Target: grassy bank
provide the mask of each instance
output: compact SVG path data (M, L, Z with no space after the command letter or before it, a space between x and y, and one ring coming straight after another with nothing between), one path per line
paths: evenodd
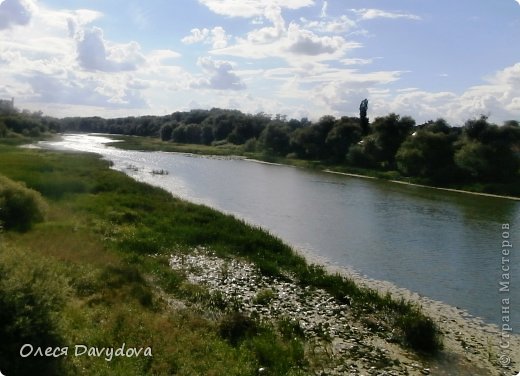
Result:
M167 192L133 180L125 175L109 169L108 163L93 155L22 149L0 143L0 173L41 194L47 206L45 220L23 231L5 230L1 233L0 255L2 322L1 371L8 375L50 374L111 375L175 374L182 375L255 375L261 367L273 375L296 375L313 373L313 354L306 351L306 339L284 335L279 322L255 322L237 312L233 305L204 287L189 282L184 273L171 270L168 261L170 254L189 254L195 247L202 246L225 258L242 258L256 264L265 275L296 279L301 285L324 289L341 302L347 302L360 321L366 318L386 332L392 332L392 341L422 353L433 353L441 347L436 325L415 306L357 286L351 281L337 275L327 275L321 267L309 265L288 246L262 229L256 228L204 206L191 204L173 197ZM153 357L116 357L110 361L95 356L32 357L20 358L19 350L24 343L73 349L77 343L99 348L122 346L153 349Z
M158 138L130 136L112 136L122 142L113 143L112 146L124 149L132 150L177 152L207 155L230 156L239 156L263 161L319 170L331 170L337 172L359 175L380 179L401 181L407 183L481 193L485 193L504 196L520 197L520 181L508 183L475 183L439 184L423 178L416 178L404 176L398 171L387 171L340 165L325 161L316 161L270 155L259 152L253 152L245 150L243 145L236 145L225 143L215 146L203 145L181 144L162 141Z

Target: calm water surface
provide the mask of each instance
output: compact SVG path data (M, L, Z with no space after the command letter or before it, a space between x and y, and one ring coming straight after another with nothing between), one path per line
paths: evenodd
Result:
M66 135L62 141L42 143L48 147L95 152L114 162L114 168L125 172L135 178L164 188L181 198L211 206L266 228L290 243L340 266L351 267L371 278L385 280L427 296L467 310L491 323L500 324L501 307L498 283L501 279L501 225L508 222L512 228L510 241L514 244L511 260L511 309L515 332L520 334L520 238L518 230L520 223L520 203L516 201L441 191L380 181L328 174L289 167L264 164L251 161L202 157L173 153L124 151L105 146L109 138L90 135ZM167 170L169 175L155 175L150 172L159 169Z

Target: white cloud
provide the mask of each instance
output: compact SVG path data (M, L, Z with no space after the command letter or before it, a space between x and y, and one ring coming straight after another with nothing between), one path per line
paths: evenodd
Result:
M55 103L71 105L82 105L102 107L127 108L141 108L148 106L140 94L138 90L133 89L131 85L127 85L126 80L118 79L114 77L109 78L105 77L97 77L90 75L75 74L69 71L66 77L52 76L36 73L24 77L34 90L34 95L25 99L30 102L35 101L42 103Z
M2 83L0 93L2 97L14 97L19 107L45 111L53 115L102 114L112 114L127 115L150 107L150 103L164 103L164 92L170 90L179 90L188 86L192 78L186 71L173 65L179 54L171 50L152 50L145 55L137 42L116 43L106 40L101 29L94 27L90 24L104 15L99 12L87 9L71 10L53 10L40 5L37 12L32 12L30 22L22 27L12 27L8 31L0 32L0 75Z
M292 9L297 9L309 6L314 4L314 0L231 0L199 0L199 2L208 7L212 11L218 14L228 16L250 18L264 15L266 9L272 7Z
M214 27L211 31L211 38L212 48L217 49L221 48L225 48L227 45L229 37L230 38L222 27L218 26L219 27Z
M303 103L310 116L315 119L327 114L338 116L346 115L355 115L360 102L363 98L369 98L383 90L385 85L399 80L402 73L395 71L383 71L367 73L362 73L354 69L344 69L332 68L325 63L306 63L299 67L269 70L264 73L265 79L277 80L282 83L277 91L273 91L278 98L286 98L289 102Z
M264 16L266 19L272 22L273 26L260 28L247 33L247 40L251 43L258 43L263 44L267 43L272 42L278 39L284 34L285 30L285 22L281 14L281 9L278 7L269 7L265 9Z
M414 20L421 20L421 17L413 14L408 13L396 12L390 12L378 9L368 9L364 8L362 9L353 9L352 11L358 15L361 20L370 20L380 18L384 18L395 19L402 18Z
M241 38L236 38L236 43L223 49L211 51L214 54L233 56L256 59L271 58L280 58L284 59L291 65L300 64L300 62L321 61L340 59L350 49L357 48L361 45L355 42L350 42L340 36L320 36L311 31L301 27L298 23L291 22L286 29L283 19L278 19L271 14L271 19L275 22L275 26L258 29L247 34L247 39Z
M318 31L324 33L344 33L353 29L357 27L357 23L345 15L329 20L311 21L304 18L301 19L304 27L309 29Z
M4 0L0 5L0 30L10 28L16 25L27 25L30 21L35 8L35 4L27 0Z
M346 59L341 59L343 60L339 61L345 65L365 65L370 64L372 63L374 59L370 59L354 58L348 58Z
M182 55L172 50L166 49L162 49L160 50L155 50L150 52L147 57L147 60L153 64L151 65L168 65L175 60L179 58Z
M344 83L330 82L318 88L315 93L317 99L328 111L327 113L333 114L337 116L347 114L353 115L357 114L357 109L361 100L370 96L369 88L362 85L352 85Z
M390 95L380 97L378 101L375 97L374 104L374 109L376 116L380 116L390 112L395 112L404 115L411 115L419 122L444 116L450 117L447 111L448 104L458 100L457 96L453 93L449 92L428 92L411 88L408 90L402 90L392 97Z
M67 22L69 34L70 37L74 37L82 28L103 16L100 12L95 11L86 9L81 9L72 11L68 17Z
M84 30L81 37L78 41L77 45L78 57L78 61L81 67L87 70L95 71L96 70L108 72L125 71L136 70L138 66L144 62L145 58L140 52L140 47L138 43L132 42L126 44L112 45L108 45L103 36L103 31L99 28L95 27L89 30Z
M210 30L206 28L203 29L195 28L191 30L189 35L181 39L181 42L185 44L192 44L202 42L206 43L210 43L214 49L224 48L227 46L230 36L226 34L225 30L222 27L218 26Z
M397 95L388 95L375 98L373 109L380 115L390 112L413 115L418 122L443 117L454 125L460 125L470 118L477 117L482 114L489 115L492 121L500 122L520 118L520 62L497 72L486 80L485 84L470 87L460 95L450 92L429 92L413 88L397 91Z
M337 36L330 37L326 36L321 37L308 30L302 29L295 23L290 23L288 30L288 34L287 38L289 43L288 50L293 53L299 55L308 55L312 56L321 55L334 55L343 53L347 44L344 38Z
M324 0L323 3L321 10L320 17L323 18L327 17L328 2Z
M218 55L223 55L254 59L264 59L268 58L283 59L290 65L298 65L302 62L313 62L341 59L349 49L360 47L359 43L348 41L343 36L331 35L321 35L325 32L329 34L345 30L356 25L345 16L335 18L329 21L323 20L312 24L304 20L307 24L302 27L298 22L291 22L287 27L282 14L282 6L288 6L289 1L272 1L240 2L244 6L251 6L256 3L255 14L261 12L262 21L269 20L272 26L266 26L251 30L243 37L235 37L235 43L221 48L214 48L210 53ZM183 39L187 42L207 38L207 32L197 29L192 31L192 35ZM292 1L293 5L304 6L307 2ZM214 3L231 5L230 1L222 0ZM320 35L313 33L312 28L318 31Z
M404 71L370 71L370 65L375 59L355 57L348 52L362 45L352 40L354 34L363 32L358 25L363 21L384 18L419 20L419 16L403 11L388 11L373 9L359 9L347 15L329 15L331 1L289 0L198 0L217 14L250 19L238 21L250 28L233 39L222 26L194 29L181 40L186 44L201 43L214 57L199 58L196 69L200 70L198 75L190 73L193 67L183 68L179 53L168 49L149 50L134 42L114 43L106 28L104 33L95 22L105 15L97 11L87 9L69 10L54 10L32 0L0 0L0 47L0 97L13 97L23 107L29 102L35 110L57 109L58 113L107 116L152 113L171 113L174 109L185 108L192 100L207 108L215 106L236 108L249 112L283 113L295 117L308 116L315 119L325 114L342 115L356 115L361 99L370 98L369 115L372 119L392 111L405 115L410 114L419 122L443 116L453 124L460 124L469 117L489 112L492 122L520 117L520 63L498 71L479 84L457 93L448 91L434 92L403 86L400 82ZM284 12L289 9L296 9L315 4L315 18L289 22ZM134 24L145 27L147 13L135 10ZM13 13L13 4L24 6L28 13ZM232 56L245 58L239 69Z
M520 5L520 0L515 0L519 5Z
M107 71L112 69L108 67L110 65L107 60L107 56L102 30L96 27L85 31L82 37L78 42L78 61L82 67L88 70L94 70Z
M490 116L501 120L516 118L520 118L520 62L516 64L499 71L486 80L487 84L471 87L459 98L457 105L451 108L451 113L455 116L476 116L489 113Z
M209 29L205 28L203 29L195 28L190 30L190 35L187 36L181 39L182 43L188 44L192 44L204 41L208 36L209 34Z
M204 88L220 90L240 90L245 89L245 85L237 75L233 71L233 67L231 63L227 61L218 61L214 60L209 57L203 57L198 59L197 64L204 71L204 77L194 81L191 86L193 88Z

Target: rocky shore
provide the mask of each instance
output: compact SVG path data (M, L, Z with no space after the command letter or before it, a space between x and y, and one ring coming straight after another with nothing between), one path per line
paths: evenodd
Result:
M468 318L465 312L396 287L386 282L370 280L344 269L330 267L330 272L340 272L355 280L359 284L384 293L388 292L394 297L410 300L420 305L425 312L437 322L444 336L444 351L433 358L420 357L412 351L403 348L395 343L391 332L386 332L370 317L359 318L354 315L348 304L340 304L325 291L309 287L302 287L289 277L282 279L263 276L253 264L236 259L224 259L203 248L198 248L188 255L170 255L170 266L185 273L189 282L206 286L211 292L220 292L225 301L232 302L236 309L261 321L286 320L299 329L305 338L315 363L311 365L317 375L514 375L520 363L518 351L520 342L517 336L510 339L512 351L505 353L512 361L506 366L499 364L499 357L504 352L499 348L500 332L497 328L475 319Z

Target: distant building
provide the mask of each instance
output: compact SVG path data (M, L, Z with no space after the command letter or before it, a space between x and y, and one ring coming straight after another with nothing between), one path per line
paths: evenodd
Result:
M14 111L14 98L11 98L11 100L4 100L0 99L0 112L9 112L7 113Z

